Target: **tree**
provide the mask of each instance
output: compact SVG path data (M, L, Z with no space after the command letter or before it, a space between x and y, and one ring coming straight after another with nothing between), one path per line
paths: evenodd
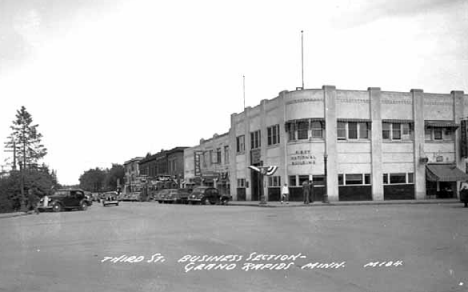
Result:
M23 105L20 110L17 111L16 118L11 126L12 132L9 138L14 150L14 164L13 169L16 169L16 161L18 161L20 166L20 175L19 180L20 184L21 202L22 207L24 207L25 198L24 191L26 186L25 181L25 171L28 170L38 171L38 161L44 157L47 153L47 149L41 143L42 135L37 131L38 125L33 125L33 120L31 115Z
M106 171L98 168L94 168L84 172L80 177L79 179L80 183L79 187L85 190L96 192L105 191L104 182L107 173Z
M12 142L15 144L18 150L17 154L17 158L20 164L20 168L27 169L37 166L38 161L47 155L47 149L41 144L42 134L37 131L38 125L33 125L33 120L31 115L23 105L20 110L17 111L16 117L11 128L13 131L11 135Z
M125 170L123 166L124 165L116 164L112 164L112 166L110 170L108 170L104 181L104 186L105 186L107 190L115 190L117 187L119 182L122 185L125 174Z

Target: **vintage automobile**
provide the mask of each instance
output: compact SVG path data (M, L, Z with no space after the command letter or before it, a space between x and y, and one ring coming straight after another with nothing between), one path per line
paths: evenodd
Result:
M194 188L188 198L188 202L193 204L197 203L204 204L221 204L226 205L231 200L231 196L221 194L218 189L211 187L203 186Z
M181 193L177 190L179 189L166 189L166 191L167 191L162 200L165 203L176 203L180 202L180 195Z
M107 192L103 194L102 205L105 207L109 205L113 205L118 206L119 204L118 196L119 196L118 192L114 191L110 191L112 192Z
M169 190L167 189L163 189L159 191L158 191L155 196L155 199L153 200L160 202L158 203L162 203L165 202L166 198L166 197L169 193Z
M55 212L59 212L65 210L76 209L83 210L87 210L88 207L92 205L92 201L88 199L83 190L79 189L58 189L53 195L42 198L40 201L38 208L41 211L51 210Z

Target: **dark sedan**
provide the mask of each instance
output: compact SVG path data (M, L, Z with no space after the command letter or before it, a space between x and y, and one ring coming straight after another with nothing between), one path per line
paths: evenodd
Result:
M195 188L189 196L188 201L193 204L198 203L205 204L203 205L210 204L227 204L229 201L231 197L227 195L222 195L217 188L209 187L204 186L206 187L199 187Z

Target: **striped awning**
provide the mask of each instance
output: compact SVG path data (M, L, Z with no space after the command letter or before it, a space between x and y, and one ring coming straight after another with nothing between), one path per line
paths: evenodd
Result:
M459 181L468 181L468 175L454 165L452 164L430 164L426 166L426 174L427 180L432 181L452 182Z
M371 120L369 119L365 119L349 118L338 118L337 121L340 122L371 122Z
M382 122L385 123L399 123L406 124L410 123L408 124L413 124L414 122L413 120L403 119L382 119Z
M425 127L430 128L459 128L457 127L461 126L453 121L442 121L430 120L426 120L425 123Z

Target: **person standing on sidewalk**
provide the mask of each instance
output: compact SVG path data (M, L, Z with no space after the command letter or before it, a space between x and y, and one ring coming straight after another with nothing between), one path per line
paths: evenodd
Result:
M309 181L307 180L305 181L304 181L302 185L303 189L303 194L304 204L309 204L310 200L310 188Z
M312 180L310 180L309 183L309 187L310 191L309 189L310 197L310 202L312 203L314 202L316 198L315 199L314 185Z
M281 195L281 203L282 205L283 201L285 201L287 205L289 202L289 188L286 182L282 188Z

